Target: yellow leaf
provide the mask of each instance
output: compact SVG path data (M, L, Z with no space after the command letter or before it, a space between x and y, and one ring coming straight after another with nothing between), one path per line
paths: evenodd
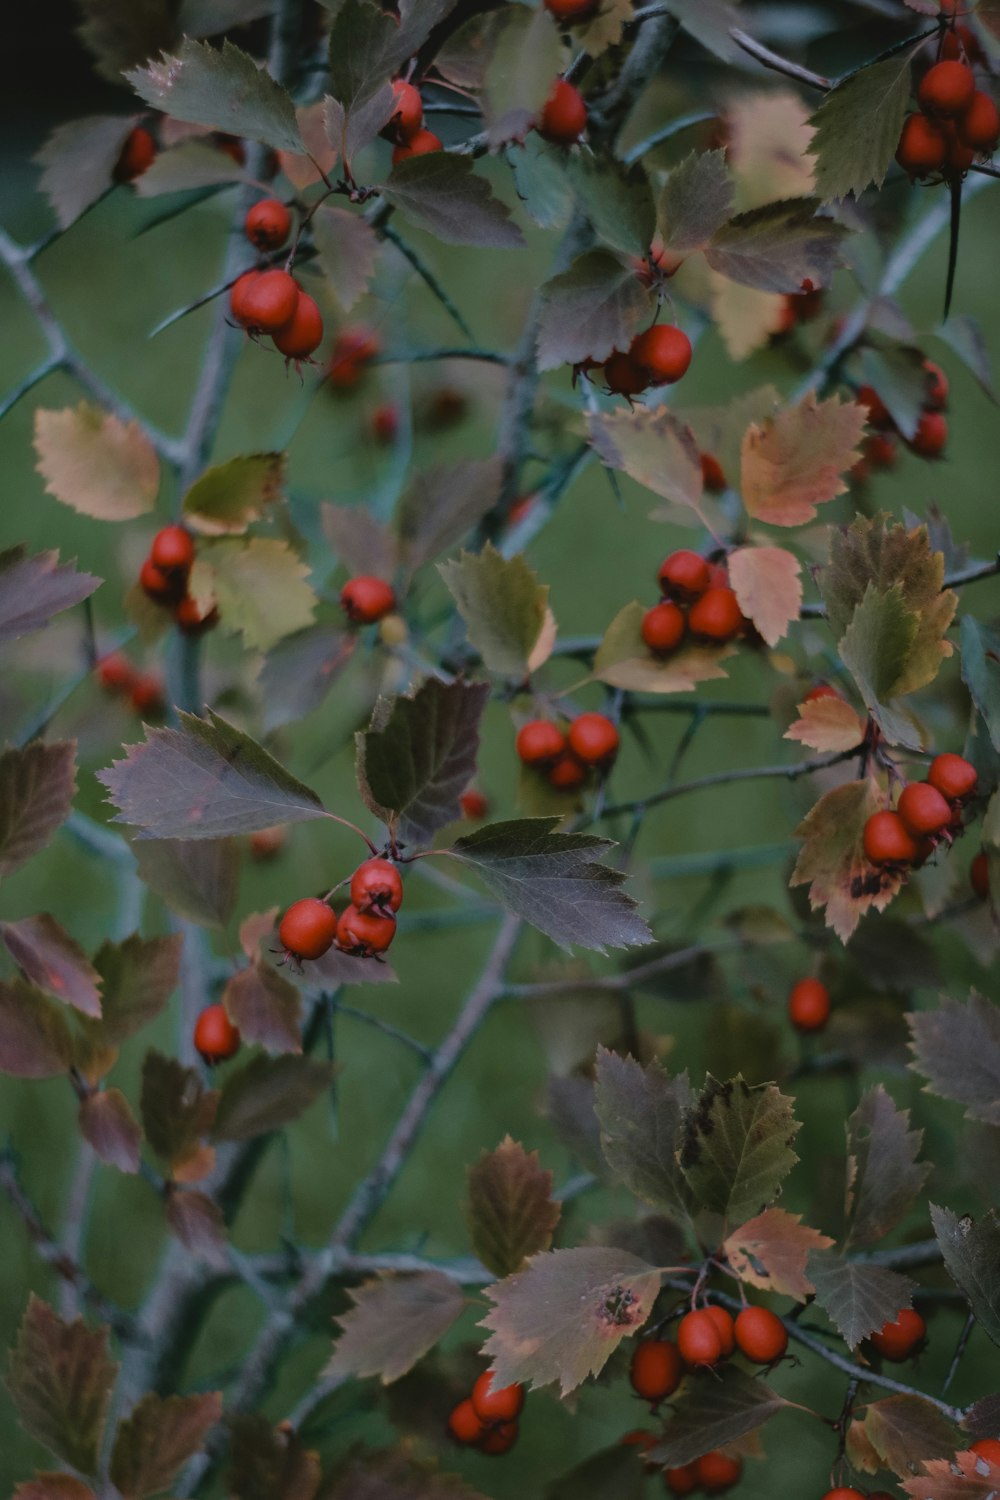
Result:
M843 476L858 459L857 444L864 433L866 410L855 402L842 403L837 396L820 403L812 392L797 405L760 424L751 424L744 436L741 458L742 494L747 511L753 517L773 525L794 526L813 520L818 505L833 499L847 489Z
M805 701L799 705L799 717L785 733L784 738L802 743L821 752L834 752L845 751L861 744L865 730L864 722L850 703L838 695L822 697Z
M35 414L34 444L38 459L37 468L44 480L47 491L78 512L96 519L116 521L130 520L153 510L159 486L159 462L153 446L137 421L127 422L84 401L76 407L57 411L38 408Z

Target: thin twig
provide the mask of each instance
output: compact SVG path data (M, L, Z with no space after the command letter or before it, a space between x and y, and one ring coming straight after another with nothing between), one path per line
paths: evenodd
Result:
M722 785L750 780L773 779L794 780L824 770L853 758L859 753L855 748L851 750L819 756L798 763L742 768L714 773L688 781L664 787L641 798L615 805L605 810L605 817L616 816L657 805L681 796Z
M786 76L806 86L822 92L828 92L833 86L833 81L783 57L757 41L740 28L732 27L729 33L739 47L763 66Z

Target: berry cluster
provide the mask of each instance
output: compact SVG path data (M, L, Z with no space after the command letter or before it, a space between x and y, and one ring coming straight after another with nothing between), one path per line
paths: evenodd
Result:
M533 720L521 726L516 738L516 752L522 763L541 773L551 786L561 790L572 790L584 784L590 772L608 769L618 753L620 738L615 724L602 713L586 712L577 716L565 732L550 720Z
M356 869L350 880L350 903L339 916L326 900L309 897L295 902L284 914L278 928L278 937L282 947L283 961L299 966L302 962L322 958L335 943L341 951L360 957L378 957L390 947L396 933L396 915L403 898L402 880L397 869L389 860L373 856Z
M230 291L230 310L234 320L256 339L269 334L277 351L297 366L310 359L322 341L324 332L322 316L314 299L302 290L287 268L252 268L237 278ZM251 244L262 253L270 253L284 245L291 230L291 216L286 206L277 199L267 198L253 205L246 216L244 231Z
M423 126L423 105L420 93L414 85L402 79L395 79L392 85L395 98L395 111L381 134L395 143L392 158L393 165L408 158L436 152L444 149L438 136Z
M674 383L683 377L691 363L692 347L687 335L673 324L655 324L634 337L627 351L614 351L604 364L603 371L607 392L624 396L630 400L649 388Z
M925 781L908 783L900 795L895 809L877 812L867 819L863 833L863 844L866 857L877 870L905 871L922 865L942 841L950 845L956 833L962 830L964 805L975 795L978 779L976 769L965 758L953 753L942 753L932 760ZM878 888L882 880L879 873L874 888Z
M947 180L959 180L970 168L977 156L991 155L1000 139L1000 112L991 96L976 86L975 74L963 55L964 44L959 34L949 32L942 35L941 58L923 76L917 87L918 112L908 116L904 124L896 154L897 163L914 179L941 178Z
M682 549L668 555L659 569L658 578L663 600L648 610L643 618L641 630L643 640L654 656L665 657L676 651L687 636L703 642L718 645L727 643L740 633L746 623L733 590L729 587L726 566L721 563L711 563L694 551ZM703 473L707 461L718 469L724 486L724 480L716 460L707 455L702 458Z
M113 651L97 662L96 671L100 683L110 694L127 698L138 714L156 718L164 712L165 704L163 684L156 674L139 672L123 653Z
M190 574L195 560L195 544L192 535L182 526L174 524L160 530L153 539L150 551L140 570L139 583L146 595L158 604L171 609L176 624L184 634L198 635L214 626L218 621L218 611L214 605L205 611L188 591Z
M948 425L944 414L948 408L949 383L942 369L932 361L925 360L923 366L926 378L922 413L913 437L906 441L910 451L925 459L935 459L941 456L948 440ZM864 479L870 469L882 469L890 467L895 463L897 455L895 440L897 433L896 423L884 402L872 386L862 384L857 393L857 401L867 409L869 426L876 430L866 439L861 460L852 471L856 479Z
M483 1454L496 1457L507 1453L516 1443L519 1430L518 1421L525 1399L524 1387L517 1383L501 1388L493 1388L490 1372L486 1371L474 1383L471 1394L456 1405L448 1419L448 1431L457 1443L477 1448Z

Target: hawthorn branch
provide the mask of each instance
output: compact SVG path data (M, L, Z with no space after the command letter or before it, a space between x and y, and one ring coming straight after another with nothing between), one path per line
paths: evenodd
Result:
M757 41L740 28L732 27L728 33L740 48L764 67L788 77L801 84L822 92L828 92L833 86L833 81L783 57Z
M637 985L663 974L685 967L701 958L735 951L745 946L739 938L713 944L697 944L655 957L642 964L608 975L534 983L510 984L504 987L501 993L502 998L529 1000L543 999L578 993L582 990L626 993Z
M677 797L726 784L752 780L777 779L793 781L855 758L859 753L857 747L846 751L814 757L804 761L787 765L741 768L709 774L692 780L667 786L642 798L605 808L604 817L627 814L658 805Z

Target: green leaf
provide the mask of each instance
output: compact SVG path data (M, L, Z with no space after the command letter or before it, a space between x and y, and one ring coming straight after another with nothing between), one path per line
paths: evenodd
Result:
M287 541L278 538L252 537L212 541L201 546L189 580L190 593L205 610L216 602L223 629L241 632L245 645L252 650L267 651L284 638L312 624L317 599L307 580L310 570Z
M498 459L463 461L448 465L440 465L419 472L412 478L398 506L395 521L398 534L400 560L408 575L454 546L495 507L501 496L502 472ZM334 507L324 506L327 518ZM327 534L331 535L330 526L326 525Z
M809 150L816 157L815 178L817 191L824 202L862 193L871 183L880 188L898 146L912 87L912 50L904 50L885 60L866 66L844 79L826 95L810 122L816 129Z
M78 1123L81 1133L101 1161L125 1173L133 1174L139 1171L142 1140L142 1132L123 1093L117 1087L94 1092L82 1100L78 1113Z
M862 381L877 391L904 437L910 439L915 433L926 402L928 378L923 356L919 350L900 346L882 348L862 347L859 360Z
M663 694L693 691L698 683L727 677L719 663L736 653L733 644L711 646L687 637L676 651L665 657L653 656L643 639L641 629L647 606L633 600L609 624L594 659L593 674L596 680L629 691Z
M302 1002L299 990L269 963L260 960L240 971L229 980L222 995L222 1002L244 1041L262 1045L271 1053L301 1053Z
M660 193L658 204L658 220L665 249L675 254L685 254L703 247L732 215L734 195L734 181L728 166L725 151L720 149L706 152L692 152L672 169Z
M333 1065L318 1062L306 1057L289 1054L277 1057L257 1055L237 1070L229 1073L223 1086L213 1132L214 1139L225 1141L243 1141L280 1128L296 1120L328 1086L333 1075Z
M742 285L769 292L798 293L807 278L816 287L827 286L841 262L839 247L850 231L832 219L816 215L819 202L816 198L798 198L767 204L735 216L714 233L704 252L710 268Z
M564 156L564 169L581 210L586 216L597 238L611 249L627 255L643 258L648 254L656 227L656 215L649 178L641 167L626 168L619 162L582 153Z
M279 84L246 53L226 39L220 51L201 41L184 40L175 54L124 73L134 89L145 102L177 119L204 125L223 132L261 142L277 150L300 153L304 150L291 98Z
M174 1395L166 1397L150 1392L142 1398L119 1426L111 1459L111 1479L126 1500L141 1500L170 1488L180 1467L202 1449L206 1437L222 1416L222 1396L216 1392L185 1396Z
M493 1152L484 1152L467 1173L468 1198L464 1209L474 1254L495 1276L503 1277L519 1270L527 1257L549 1249L560 1218L561 1204L552 1199L553 1174L540 1166L537 1152L528 1152L508 1135Z
M527 135L551 92L554 80L562 70L562 51L558 30L546 7L506 6L488 34L489 53L484 77L483 108L491 149Z
M904 678L920 625L919 615L906 608L901 586L897 584L889 592L880 593L870 583L838 645L838 654L852 676L867 707L890 742L921 748L920 736L906 716L893 709L892 702Z
M623 265L613 254L604 250L592 250L577 258L567 270L542 284L544 303L539 321L538 346L539 367L542 371L591 359L603 361L616 349L626 349L640 326L652 316L652 297L630 266Z
M89 1329L81 1319L66 1323L45 1303L32 1294L11 1354L7 1386L23 1428L64 1462L87 1476L95 1473L111 1390L118 1368L108 1357L108 1328Z
M458 559L440 565L438 570L457 604L459 612L465 621L470 642L480 654L487 670L520 682L541 663L533 659L548 613L548 585L539 585L536 574L521 553L507 559L489 543L478 553L462 552Z
M205 1089L196 1071L155 1050L146 1052L143 1064L140 1109L145 1134L151 1148L172 1168L183 1164L197 1155L204 1138L211 1129L217 1110L219 1095L217 1091Z
M235 910L240 868L240 849L235 840L166 840L138 840L136 851L139 878L164 899L176 914L205 927L224 927Z
M573 208L574 196L563 169L563 152L543 141L533 131L522 144L512 144L507 153L518 197L528 214L540 228L554 229L565 225Z
M652 408L639 406L589 414L588 420L590 443L604 464L628 474L639 483L677 505L689 507L695 517L702 519L703 482L699 448L689 428L664 406Z
M592 1374L598 1374L623 1338L635 1332L648 1318L660 1286L660 1272L629 1252L603 1247L580 1247L547 1252L533 1257L525 1269L485 1289L494 1306L482 1323L492 1331L482 1351L490 1359L496 1388L517 1382L540 1386L559 1380L563 1396Z
M144 199L199 189L253 181L250 173L218 145L202 139L189 139L158 153L152 163L135 182L135 192Z
M127 422L91 403L84 402L61 410L35 409L34 446L38 461L36 466L43 479L47 492L83 515L99 520L126 521L148 513L155 506L160 480L159 461L153 445L138 421Z
M909 1111L897 1108L881 1083L867 1091L847 1122L848 1166L847 1210L850 1224L845 1246L874 1244L881 1240L903 1219L924 1186L931 1169L930 1164L918 1162L924 1131L909 1129Z
M66 229L112 187L114 171L126 140L137 122L137 116L92 116L67 122L54 129L33 159L45 169L39 183L40 190L47 196L60 229Z
M978 1324L994 1343L1000 1345L1000 1218L994 1208L977 1220L967 1216L959 1217L947 1209L931 1204L930 1211L935 1233L950 1275L967 1299Z
M724 1084L709 1077L703 1091L688 1114L679 1159L695 1206L722 1215L729 1225L737 1225L761 1211L778 1196L784 1179L798 1159L791 1144L800 1127L791 1098L784 1097L774 1084L751 1087L739 1076Z
M207 536L244 533L250 523L264 515L268 507L282 499L286 476L286 456L282 453L270 452L240 456L206 470L185 493L182 509L185 518L195 531Z
M655 1060L645 1067L633 1059L599 1048L597 1055L595 1105L601 1128L601 1145L608 1164L629 1190L651 1205L685 1221L688 1208L678 1156L685 1116L693 1101L686 1071L672 1080Z
M808 1275L815 1287L815 1301L826 1313L851 1349L887 1322L896 1320L900 1310L911 1306L914 1283L908 1278L877 1264L850 1261L832 1252L818 1251L810 1256L807 1266Z
M34 1079L56 1077L67 1073L73 1060L73 1042L65 1010L41 991L19 979L0 983L0 1071L9 1076Z
M0 924L0 938L25 978L48 994L88 1016L99 1017L101 1013L100 978L81 946L47 912L15 922Z
M313 240L326 284L343 310L348 312L368 289L374 275L380 242L376 233L361 215L322 204L313 215L311 223Z
M938 1009L909 1013L906 1017L911 1033L912 1068L928 1080L926 1091L963 1105L969 1118L1000 1127L1000 1007L973 989L966 1004L944 996Z
M729 1365L716 1372L713 1380L689 1380L681 1396L676 1399L659 1441L647 1454L649 1461L672 1468L690 1464L705 1453L731 1443L760 1427L790 1403L775 1392L758 1377L752 1376L735 1366Z
M324 1373L328 1376L379 1376L383 1385L390 1384L406 1373L439 1341L461 1314L466 1306L462 1288L455 1279L435 1270L410 1274L385 1274L349 1290L354 1306L336 1317L342 1331L335 1343L333 1355Z
M440 152L407 158L396 165L379 191L410 222L448 244L520 249L525 243L521 230L511 219L508 207L495 197L487 180L475 172L473 158Z
M982 719L993 748L1000 751L1000 633L966 614L961 621L960 633L961 669L962 678Z
M475 870L494 895L511 911L565 947L572 944L599 949L643 944L650 941L649 928L635 909L635 901L621 889L625 875L599 862L610 842L587 834L555 832L559 818L551 817L493 823L457 840L452 854Z
M371 812L397 830L404 842L413 847L429 844L436 831L460 816L459 798L474 776L479 746L479 725L490 693L489 684L445 683L431 677L411 696L378 701L370 728L357 736L357 777L362 799Z
M326 815L315 793L298 781L251 738L210 711L206 720L182 712L179 729L149 729L145 743L126 747L126 758L98 774L119 811L114 821L132 824L152 838L210 839L254 831L284 822L301 822Z
M0 552L0 641L12 640L48 625L52 616L74 606L94 593L102 581L95 576L77 571L73 564L60 565L58 552L50 551L27 556L25 546L19 545Z
M972 316L953 314L935 330L936 336L942 340L963 363L992 402L997 405L997 395L994 388L991 356L981 326Z

